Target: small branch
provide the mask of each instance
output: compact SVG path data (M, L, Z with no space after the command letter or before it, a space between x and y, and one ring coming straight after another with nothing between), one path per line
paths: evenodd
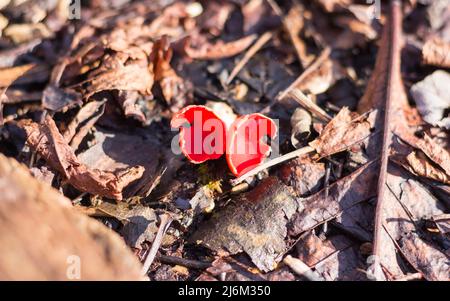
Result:
M287 265L297 274L311 281L325 281L325 279L309 268L304 262L299 259L295 258L290 255L289 255L284 258L283 262Z
M160 255L156 257L160 262L168 264L184 266L188 268L196 269L201 270L211 267L212 263L203 261L193 260L172 256Z
M420 273L412 273L400 278L393 280L396 281L406 281L419 280L423 279L423 275Z
M281 163L290 159L305 155L314 151L314 148L313 148L309 146L304 147L286 154L266 162L262 164L248 172L236 179L232 180L231 181L232 185L236 185L240 183L246 179L259 173L259 172L264 170L268 168Z
M235 77L242 69L255 54L272 38L273 34L272 32L266 32L258 38L258 40L248 49L243 57L236 65L231 72L226 82L227 85L231 83L231 82Z
M142 270L142 276L146 276L150 267L153 262L158 250L160 246L165 233L169 227L172 221L172 219L168 214L164 214L161 216L161 220L159 228L150 250L144 263Z
M321 108L309 98L299 89L296 88L291 91L287 95L291 97L312 114L319 118L322 121L327 123L333 118Z

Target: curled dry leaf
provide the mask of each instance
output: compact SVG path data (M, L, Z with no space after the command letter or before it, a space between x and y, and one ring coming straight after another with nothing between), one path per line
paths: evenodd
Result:
M78 112L72 121L68 125L66 129L63 134L63 136L66 142L69 143L73 150L76 151L86 135L87 135L96 122L104 113L106 100L102 101L92 101L83 106Z
M11 85L22 84L35 83L39 83L44 82L48 79L49 75L49 70L47 66L32 63L30 64L0 69L0 88L5 88Z
M285 29L289 34L291 40L294 46L302 66L305 68L311 63L314 58L313 55L308 54L306 45L300 37L300 33L304 26L304 18L303 20L304 9L296 1L284 19L283 22Z
M44 89L42 97L42 104L44 108L50 110L55 111L59 111L73 107L82 104L82 98L80 94L74 91L70 91L69 89L63 89L59 88L54 85L50 84Z
M120 60L115 61L116 65L98 74L89 80L90 84L86 90L87 92L85 96L87 98L98 92L109 90L119 90L138 91L144 94L150 94L153 83L153 73L149 70L146 60L139 63L131 63L125 66Z
M160 85L164 98L173 111L177 111L183 107L188 99L191 98L188 94L189 92L184 80L176 74L175 70L171 67L170 63L173 53L168 40L167 37L163 37L156 42L153 46L152 53L150 58L155 80Z
M305 110L301 108L297 108L294 112L292 116L290 121L292 129L291 134L291 142L294 147L298 149L301 145L301 142L308 138L311 132L312 118L310 114Z
M48 185L38 181L31 176L25 166L0 154L0 190L9 192L3 195L0 204L0 250L2 254L0 261L0 278L6 280L68 280L68 261L75 253L79 262L81 271L81 280L140 280L140 264L135 256L128 250L120 237L97 221L77 212L71 208L70 201Z
M371 134L371 130L374 126L374 120L376 115L375 111L360 116L356 113L352 112L345 106L325 127L318 138L308 144L314 148L321 157L325 157L330 155L347 149L353 145L364 141Z
M143 124L146 122L146 117L137 103L139 99L139 93L136 91L119 91L118 94L117 98L119 103L122 107L123 110L126 117L131 117L140 122Z
M425 134L424 134L422 139L420 139L415 136L411 134L405 133L401 133L403 134L398 134L399 137L413 147L421 151L426 154L429 159L430 159L441 168L443 169L448 176L450 176L450 153L445 149L435 142L432 138Z
M433 125L443 127L450 129L450 116L445 116L445 112L450 108L450 99L449 95L450 79L450 74L444 71L438 70L428 76L423 80L415 84L411 88L411 94L415 101L419 112L425 121Z
M250 46L257 39L257 35L253 34L231 42L227 42L219 41L214 44L210 44L206 42L197 48L192 48L189 38L185 40L184 50L187 55L192 59L205 60L212 60L221 59L234 56L242 52Z
M434 38L426 42L422 50L423 61L427 64L446 68L450 68L450 43L444 41L438 38Z
M421 156L416 152L411 152L406 158L407 163L408 162L409 166L415 174L441 182L445 184L450 184L450 177L443 171L438 167L436 167L432 164L429 161L425 156Z
M107 131L101 128L97 128L94 134L94 141L97 143L78 155L79 161L93 169L97 169L114 174L118 174L124 171L131 170L136 166L144 170L141 176L136 179L126 187L122 194L124 198L135 196L147 196L158 183L159 173L158 169L160 163L164 162L164 152L160 147L159 141L150 135L145 135L129 131L125 132L115 131Z
M40 124L25 120L17 124L26 131L28 145L43 158L51 167L60 172L62 176L66 178L69 183L81 191L88 192L92 194L119 200L123 198L122 191L127 185L142 177L145 169L141 166L133 167L116 174L110 172L106 172L96 169L92 169L79 161L74 152L61 135L54 121L50 116L46 116L44 122Z

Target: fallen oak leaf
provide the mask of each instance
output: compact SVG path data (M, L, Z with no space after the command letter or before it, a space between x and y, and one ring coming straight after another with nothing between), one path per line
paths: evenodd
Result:
M191 45L191 41L189 37L184 41L184 51L189 58L200 60L213 60L226 58L234 56L242 52L250 46L256 40L257 36L256 33L231 42L227 42L219 41L214 44L204 43L198 48L193 48Z
M119 200L123 198L122 193L123 189L130 183L142 177L145 169L141 166L133 167L116 174L95 169L91 169L78 160L74 152L61 135L55 123L51 117L47 115L43 123L39 124L33 122L29 120L23 120L17 124L26 132L28 145L42 157L45 159L50 166L62 174L70 184L81 191L85 191L92 194L114 199Z

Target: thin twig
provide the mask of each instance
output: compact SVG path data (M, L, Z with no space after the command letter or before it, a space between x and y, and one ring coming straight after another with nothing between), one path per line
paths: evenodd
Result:
M272 32L266 32L258 38L258 40L248 49L243 57L236 65L231 72L226 82L227 85L231 83L231 82L235 77L242 69L255 54L272 38L273 34Z
M299 89L295 88L287 94L296 101L302 106L306 109L312 114L319 118L319 119L324 122L328 122L333 118L309 98Z
M311 281L324 281L326 280L315 272L302 261L299 259L295 258L290 255L289 255L284 258L283 262L287 265L297 274Z
M231 180L232 185L235 185L240 183L246 179L257 174L262 171L268 168L281 163L290 159L305 155L314 151L314 148L313 148L309 146L304 147L296 150L276 158L266 162L262 164L234 180Z
M157 255L156 259L163 263L183 266L189 268L202 270L211 267L212 263L203 261L187 259L179 257L162 255Z
M394 281L407 281L418 280L423 279L423 275L420 273L412 273L400 278L395 279Z
M172 218L167 214L163 214L161 217L160 225L157 233L146 259L145 260L141 273L144 276L146 276L150 267L153 262L158 250L160 246L165 233L169 227L172 221Z

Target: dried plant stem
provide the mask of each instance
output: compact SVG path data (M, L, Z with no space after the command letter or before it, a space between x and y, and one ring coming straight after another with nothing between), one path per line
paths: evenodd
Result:
M304 262L299 259L295 258L290 255L289 255L284 258L283 262L287 265L297 274L311 281L326 281L322 277L315 272L310 269Z
M374 268L379 270L381 266L380 259L383 252L382 239L382 231L385 231L383 225L383 211L387 182L387 170L389 158L389 151L392 139L391 122L392 117L393 103L395 87L393 86L395 74L399 71L394 69L400 66L400 59L401 23L402 19L401 12L401 6L400 2L396 0L391 0L389 20L385 29L388 35L388 61L387 84L385 94L384 117L383 136L381 152L381 161L377 189L377 202L375 214L374 241L373 247L374 263Z
M228 84L232 83L231 82L242 69L255 54L273 37L273 33L271 32L266 32L258 38L258 40L248 49L243 57L236 65L231 72L226 82Z
M309 98L300 90L296 88L291 91L287 94L291 97L296 101L303 107L322 121L327 122L328 122L333 118L321 108Z
M192 260L179 257L162 255L158 255L160 256L157 256L157 260L164 263L183 266L189 268L202 270L207 268L211 266L212 264L213 263L202 261L196 260Z
M146 259L145 260L142 270L142 276L146 276L150 267L154 260L158 250L160 246L165 233L168 229L172 221L172 218L167 214L163 214L161 217L160 225L157 233Z
M281 156L266 162L262 164L241 176L231 181L232 185L236 185L240 183L246 179L259 173L259 172L264 170L268 168L281 163L290 159L305 155L314 151L314 148L310 147L311 146L308 146L301 148Z

